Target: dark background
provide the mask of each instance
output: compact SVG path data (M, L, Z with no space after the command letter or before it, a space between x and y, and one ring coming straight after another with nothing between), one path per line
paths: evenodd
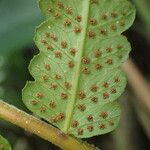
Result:
M38 53L37 47L33 44L33 39L35 27L41 23L44 19L37 5L37 0L0 0L0 98L9 103L14 105L23 110L28 111L23 104L21 98L21 91L25 84L26 80L33 80L28 71L28 66L30 61L33 56ZM150 149L150 145L149 141L150 137L150 129L146 128L146 126L150 125L150 117L147 113L149 119L144 121L139 118L140 113L144 110L136 106L136 101L138 98L133 92L129 85L125 93L121 96L120 101L123 111L121 121L119 126L114 132L101 136L94 137L87 140L91 143L105 150L146 150ZM147 82L149 82L150 76L150 0L133 0L133 3L135 3L137 10L137 17L135 22L133 26L125 33L131 43L133 49L131 53L131 57L140 70ZM0 121L0 133L9 140L14 150L57 150L57 148L51 144L12 125L4 121Z

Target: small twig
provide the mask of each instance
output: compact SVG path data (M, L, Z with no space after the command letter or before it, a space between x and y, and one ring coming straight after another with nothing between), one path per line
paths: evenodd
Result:
M150 114L150 88L148 84L140 72L131 60L127 60L122 67L126 74L128 79L128 81L134 92L137 96L138 97L137 102L141 104L140 105Z
M63 134L61 131L56 128L30 115L20 110L15 107L4 102L0 100L0 118L7 121L12 123L24 129L29 132L34 134L52 143L65 150L92 150L96 149L94 148L90 145L88 143L79 141L76 139L68 135Z

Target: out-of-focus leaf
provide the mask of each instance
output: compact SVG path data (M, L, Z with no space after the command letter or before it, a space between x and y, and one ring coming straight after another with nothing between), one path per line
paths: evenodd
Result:
M11 150L10 143L9 145L8 141L1 136L0 137L0 150Z
M5 61L3 57L1 55L0 58L0 96L1 98L4 92L4 90L2 86L1 85L1 84L5 79L6 76L4 70L2 68L4 64Z
M0 3L0 19L1 17L0 26L0 55L7 54L14 50L19 50L27 45L32 43L33 34L35 25L37 25L40 21L42 17L41 16L37 7L36 0L1 0Z

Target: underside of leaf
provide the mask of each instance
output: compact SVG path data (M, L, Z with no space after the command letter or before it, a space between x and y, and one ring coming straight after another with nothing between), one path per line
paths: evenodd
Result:
M115 129L119 121L120 115L120 108L118 104L115 100L121 95L124 90L126 83L126 79L124 73L118 68L128 57L131 48L129 43L126 38L121 33L128 29L133 23L135 16L135 9L129 1L125 0L55 0L40 0L40 7L47 19L37 28L34 41L41 52L34 57L30 64L29 69L31 74L35 80L27 83L23 91L23 100L26 106L33 112L54 125L67 134L70 134L81 138L85 138L107 133Z

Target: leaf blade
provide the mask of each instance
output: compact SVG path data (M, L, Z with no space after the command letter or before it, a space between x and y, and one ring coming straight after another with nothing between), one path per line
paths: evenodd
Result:
M37 29L35 38L35 42L40 51L40 52L31 62L29 69L35 81L27 84L26 88L23 91L23 101L29 109L59 128L66 133L72 134L77 137L84 138L106 133L112 131L117 126L120 113L120 109L117 103L113 102L120 96L124 89L126 84L126 79L122 71L118 68L127 58L131 48L126 38L120 34L128 28L130 27L135 17L135 10L131 3L125 0L115 0L118 4L111 0L107 1L104 0L100 2L87 0L79 1L66 1L40 0L40 6L42 10L47 17L47 20L40 25ZM111 116L115 110L117 111ZM104 112L103 108L106 108ZM92 124L90 126L86 124Z

